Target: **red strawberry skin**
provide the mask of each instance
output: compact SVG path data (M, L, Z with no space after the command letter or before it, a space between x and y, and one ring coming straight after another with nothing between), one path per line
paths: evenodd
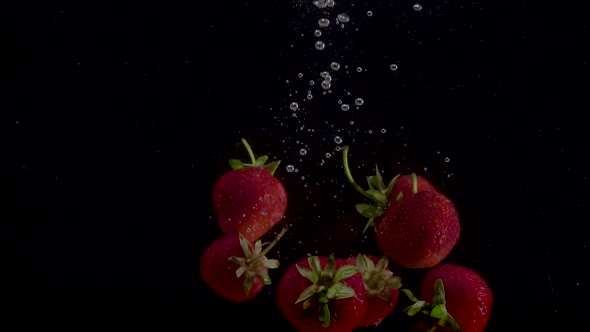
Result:
M452 202L445 195L432 191L422 191L395 202L391 202L380 221L376 226L376 237L378 246L387 256L390 261L408 268L429 268L438 264L448 255L459 239L460 229L458 214Z
M258 276L256 276L249 294L245 294L244 287L244 274L239 278L236 277L236 271L240 266L236 263L227 260L233 256L242 257L244 253L240 245L238 235L228 235L220 238L213 242L205 251L201 256L200 265L200 274L204 281L209 285L212 290L220 296L234 302L242 302L252 298L258 294L264 285L263 280Z
M403 194L403 197L410 197L413 193L413 180L411 175L400 175L396 180L391 192L390 196L390 200L395 201L400 192ZM436 188L425 178L422 176L416 175L417 185L417 192L426 191L432 191L437 192Z
M316 303L312 303L309 308L304 310L302 303L295 303L303 291L312 284L312 283L301 275L295 266L296 264L307 269L311 269L309 265L307 257L299 260L288 268L283 275L279 283L277 291L277 300L278 306L284 316L296 330L303 332L348 332L352 331L362 323L366 313L366 294L362 279L358 273L340 282L354 289L357 296L345 299L333 300L333 305L330 310L332 317L337 316L335 322L333 319L329 327L323 327L318 318L318 308ZM336 268L349 264L347 260L336 258ZM327 257L320 256L320 267L325 268L327 261Z
M375 326L379 324L384 318L390 314L397 305L399 296L399 289L390 289L391 297L391 301L387 302L382 299L378 297L371 296L367 293L367 309L365 317L363 321L358 325L364 327ZM372 255L367 255L368 258L372 260L374 264L377 264L379 260L379 257ZM356 257L352 257L348 259L348 264L356 265ZM385 270L390 271L389 266Z
M260 167L247 167L240 169L232 170L222 175L214 185L212 197L214 212L222 231L228 235L241 233L248 241L254 242L265 234L277 223L282 219L285 214L287 206L287 196L283 183L267 170Z
M492 294L490 289L483 278L474 271L464 267L452 264L443 264L437 266L426 273L422 281L420 291L420 299L430 302L433 297L435 281L440 278L443 282L445 291L446 305L447 310L459 325L464 332L479 332L484 331L490 316L493 300ZM447 326L444 331L453 331Z

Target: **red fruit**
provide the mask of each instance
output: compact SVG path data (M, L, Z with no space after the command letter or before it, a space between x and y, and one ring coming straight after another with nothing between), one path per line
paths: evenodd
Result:
M428 191L422 191L392 204L386 211L376 228L376 237L378 246L387 256L390 260L405 267L414 268L428 268L437 265L451 252L460 237L460 226L457 212L452 202L446 197L440 193Z
M232 170L222 175L216 182L213 189L212 199L215 216L223 232L227 235L240 233L250 241L254 242L265 234L284 217L287 205L287 196L283 183L274 176L274 172L280 163L280 161L273 162L265 165L268 156L255 157L247 142L243 138L242 141L251 157L252 163L247 164L235 159L229 160Z
M222 297L235 302L242 302L252 298L258 294L263 286L271 283L268 273L268 269L278 268L279 262L274 259L267 259L265 255L278 241L287 230L283 229L271 244L263 250L261 241L257 241L254 245L241 235L230 235L222 237L213 242L205 251L201 257L200 264L200 274L203 279L215 293Z
M399 296L399 289L401 286L401 279L393 274L388 266L387 256L380 259L376 256L359 254L359 255L348 260L350 264L356 265L359 272L362 276L367 296L367 311L363 322L358 326L376 326L388 315L393 311L397 304Z
M470 269L452 264L443 264L436 267L427 272L422 281L420 291L420 298L429 301L434 298L435 292L435 286L437 279L441 280L444 287L444 296L446 309L452 317L461 328L463 332L479 332L484 331L490 316L493 300L492 294L490 289L483 278L478 274Z
M277 304L283 315L297 331L308 332L324 331L329 332L350 332L362 323L366 313L366 306L367 298L361 275L357 271L356 267L348 264L347 260L321 256L313 256L300 259L295 264L291 265L283 275L277 288Z
M366 197L374 201L375 205L363 204L356 204L357 211L369 219L368 228L377 217L378 221L375 228L378 246L392 262L410 268L426 268L435 266L447 256L454 247L460 235L460 226L457 212L452 202L444 195L434 190L419 190L418 178L415 174L411 174L412 184L412 190L410 194L402 194L393 199L391 195L399 176L394 177L386 187L378 170L376 176L368 177L369 189L364 191L353 179L347 162L348 147L344 147L343 156L345 172L350 182L354 188ZM403 181L398 190L403 193L406 186Z

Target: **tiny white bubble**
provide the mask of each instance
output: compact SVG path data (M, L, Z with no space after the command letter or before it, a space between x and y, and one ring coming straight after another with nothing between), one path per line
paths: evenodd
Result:
M246 214L242 214L242 217L246 217Z
M346 23L350 21L350 19L349 15L348 15L344 13L340 13L342 14L338 14L337 17L338 20L343 23Z
M303 73L298 73L298 78L302 78L303 77Z
M446 157L445 160L445 162L450 162L450 158L448 157Z
M303 156L307 154L307 150L302 148L301 150L300 148L299 154Z
M363 68L359 66L359 67L356 68L357 73L358 72L362 72L363 70Z
M351 107L347 104L342 104L341 106L341 110L344 111L348 111L350 108Z
M384 133L382 134L386 133L386 129L384 128L382 128L381 131L381 133Z
M361 98L356 98L355 101L355 105L358 106L362 106L364 104L364 100Z
M418 3L417 3L413 5L413 9L416 11L418 11L422 10L422 5Z
M330 23L330 21L326 18L320 18L318 21L318 25L323 28L328 27Z
M289 107L290 107L291 110L294 111L298 110L299 106L297 102L292 102Z
M327 158L330 158L331 156L331 152L330 154L329 152L325 154L326 159Z
M316 37L320 37L322 34L321 30L317 29L314 31L314 36Z
M314 85L316 83L312 80L310 80L309 84L312 85Z
M342 148L340 146L336 146L335 148L335 152L336 150L337 152L341 150Z
M317 40L315 44L315 48L318 50L324 50L325 48L325 43L323 41Z
M325 80L321 82L321 84L322 88L326 90L330 89L331 85L332 84L328 81L325 81Z
M367 10L367 16L369 16L369 17L373 15L373 12L369 10L368 12Z
M295 168L293 165L287 165L286 167L286 171L289 172L293 172Z
M390 66L390 70L392 71L396 71L398 69L398 65L396 64L391 64Z
M330 68L335 71L338 71L340 68L340 64L337 62L333 62L330 64Z
M339 136L335 136L334 138L334 142L337 144L341 144L343 141L341 137Z
M368 133L371 134L372 134L372 130L368 130Z

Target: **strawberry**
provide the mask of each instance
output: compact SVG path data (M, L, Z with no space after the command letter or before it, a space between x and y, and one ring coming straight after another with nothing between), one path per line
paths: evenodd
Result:
M491 291L483 278L475 272L465 267L452 264L442 264L428 271L423 278L420 289L420 301L409 290L401 289L414 303L405 310L410 316L420 312L428 315L428 321L420 323L423 327L430 327L430 331L451 331L480 332L484 331L490 316L493 300ZM425 302L432 298L432 304Z
M251 163L244 163L236 159L229 160L232 170L222 175L216 182L213 189L212 199L215 216L223 232L227 235L241 233L247 240L254 242L265 234L278 222L284 217L287 205L287 195L283 184L273 175L280 161L265 164L268 159L267 155L256 158L246 140L242 139L242 143L246 147L251 159Z
M337 259L332 256L311 256L299 260L288 268L280 280L277 291L277 300L278 306L283 315L295 329L304 332L326 331L331 332L349 332L360 325L365 317L367 296L362 279L355 266L349 265L345 259Z
M390 202L399 200L404 197L408 197L416 193L423 191L437 191L431 183L425 178L414 173L406 175L397 174L386 186L377 165L376 166L376 172L375 176L367 176L367 182L370 189L366 190L359 186L353 178L348 163L348 155L349 147L345 146L343 150L343 161L345 174L352 186L364 196L374 202L374 204L369 204L361 203L355 205L356 210L362 215L369 219L363 231L363 234L369 227L374 227L380 216L383 215Z
M267 259L266 255L285 233L287 229L283 229L271 244L262 249L263 245L260 240L253 244L240 234L223 236L212 243L201 256L200 265L200 272L203 279L215 293L222 297L235 302L242 302L250 299L257 295L264 285L269 285L271 281L268 275L268 269L273 269L279 267L279 262L274 259Z
M380 259L377 256L360 254L349 259L349 263L356 265L359 272L362 276L365 289L367 293L367 311L364 320L358 325L366 327L378 325L386 316L390 314L397 304L399 295L399 289L401 286L401 279L393 274L388 266L388 258L385 256Z
M417 178L415 174L410 176L413 180L412 191L409 195L403 195L403 188L394 200L390 195L399 175L393 178L386 187L377 168L377 176L368 177L369 190L364 190L353 180L347 161L348 147L344 147L343 151L345 172L349 180L355 189L375 202L375 205L363 204L357 204L356 208L362 215L369 218L369 224L376 218L380 219L375 225L377 245L393 263L410 268L428 268L436 265L449 254L459 239L460 229L458 214L452 202L444 195L436 191L418 190Z

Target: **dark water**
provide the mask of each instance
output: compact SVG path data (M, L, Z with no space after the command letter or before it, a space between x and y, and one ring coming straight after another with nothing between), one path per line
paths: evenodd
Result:
M491 286L495 302L487 331L519 331L536 327L581 327L588 287L587 265L590 242L581 228L588 219L587 130L581 117L587 109L587 51L582 50L589 31L573 3L421 1L422 10L414 11L412 1L338 1L332 10L319 10L309 1L254 1L197 3L173 0L144 2L70 2L22 3L16 12L8 8L9 49L18 51L6 63L7 95L17 102L10 107L10 162L16 181L3 225L9 256L6 267L8 302L22 323L101 324L136 327L163 318L167 325L180 323L194 331L213 321L216 326L234 328L253 322L260 331L291 331L274 305L275 283L249 302L237 305L218 298L200 280L197 265L199 254L222 233L212 217L210 194L216 178L229 169L228 158L248 159L239 139L246 138L256 152L282 162L276 174L288 190L289 202L285 223L292 227L273 251L284 265L270 274L276 282L287 265L309 254L348 256L358 253L379 253L372 236L360 234L365 223L353 207L364 199L349 186L342 169L340 147L350 145L350 162L357 180L372 174L376 163L387 178L413 171L425 176L455 203L463 226L460 241L445 261L476 270ZM402 331L406 323L398 309L373 331ZM394 269L407 287L415 290L425 270ZM333 76L330 94L320 86L322 70ZM339 12L351 16L342 29L333 22ZM316 20L323 17L333 20L330 27L320 29ZM318 38L328 45L321 51L313 47ZM342 65L337 72L329 68L333 60ZM296 112L288 108L293 101L300 105ZM211 318L221 311L226 319ZM339 102L352 106L344 112ZM279 226L264 238L273 238ZM365 101L357 109L354 99ZM319 28L323 36L312 35Z

